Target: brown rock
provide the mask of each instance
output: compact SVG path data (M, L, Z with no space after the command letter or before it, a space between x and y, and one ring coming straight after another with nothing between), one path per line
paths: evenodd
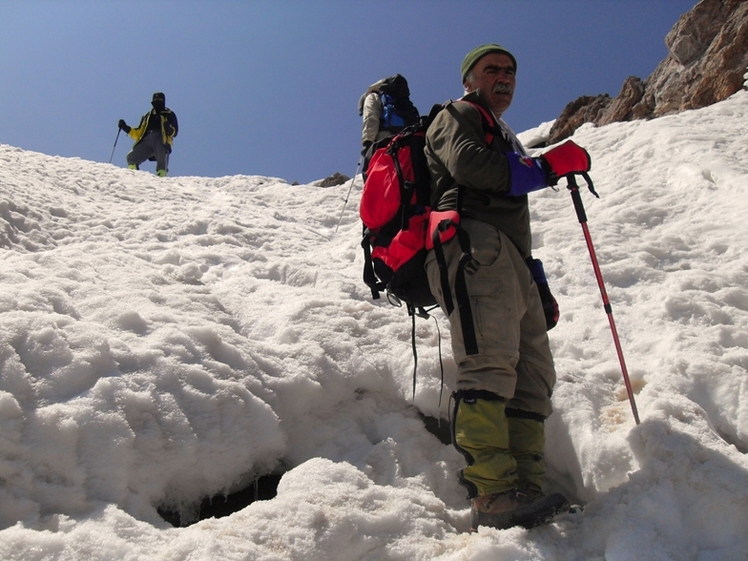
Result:
M336 171L334 174L313 184L319 187L327 187L341 185L350 180L350 177L344 175Z
M576 129L586 122L591 122L596 123L607 106L611 104L611 97L607 94L603 94L598 96L583 96L569 103L564 109L561 114L555 121L549 133L549 143L553 143L572 135Z
M597 124L602 125L615 122L631 120L635 108L643 98L645 90L644 84L637 76L632 76L626 79L618 96L610 102L600 116Z

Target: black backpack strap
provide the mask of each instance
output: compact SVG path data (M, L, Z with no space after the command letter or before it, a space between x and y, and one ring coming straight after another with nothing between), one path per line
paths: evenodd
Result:
M454 227L461 251L455 282L455 293L462 331L464 344L467 355L478 355L477 339L465 274L473 275L481 265L472 256L469 234L458 224L448 219L441 221L437 228L433 228L432 239L436 259L440 274L440 280L447 316L451 315L454 309L454 303L451 296L451 290L449 282L448 268L441 241L440 232Z
M457 103L466 103L474 108L480 117L482 128L487 145L490 145L495 137L504 135L492 113L476 102L468 100L460 99L447 104L451 111L457 111L451 106Z
M380 298L380 294L385 288L384 284L378 280L374 271L370 245L370 237L372 234L370 230L365 228L361 244L364 254L364 260L363 279L365 283L371 290L372 294L372 298L376 300Z
M407 228L409 217L408 209L410 205L411 195L414 185L405 179L398 155L402 142L402 137L398 137L392 141L386 153L392 157L398 181L400 192L400 222L399 229L402 230Z
M413 399L415 400L416 385L417 369L418 360L416 343L415 334L415 316L416 318L415 310L410 306L408 306L408 310L412 321L411 336L411 342L413 355L414 359L413 382Z
M441 406L443 390L444 386L444 370L442 358L441 347L441 334L438 322L434 316L434 322L436 327L438 338L438 353L440 369L441 378L440 379L440 386L439 407Z
M446 219L439 222L438 226L432 230L432 241L436 259L440 274L440 283L444 299L447 316L450 316L455 307L451 296L451 290L449 282L448 266L446 260L443 249L440 233L452 227L456 228L457 224L451 220Z
M467 356L478 354L478 347L470 301L465 274L474 274L481 265L472 257L470 239L468 233L461 227L457 227L457 235L460 246L462 252L459 263L455 283L455 291L460 318L463 336L463 342Z
M440 369L440 389L439 406L441 406L444 383L444 369L441 350L441 333L439 327L438 322L434 316L430 316L428 312L433 308L426 309L422 308L417 308L407 303L408 312L412 319L411 332L411 339L412 351L414 359L413 380L413 399L415 400L418 358L415 334L415 319L416 315L425 318L432 317L436 326L438 337L438 353Z

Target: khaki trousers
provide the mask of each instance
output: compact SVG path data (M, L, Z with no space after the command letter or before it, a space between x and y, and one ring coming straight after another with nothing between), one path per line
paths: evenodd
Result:
M514 244L494 226L476 220L462 219L462 226L470 236L473 257L481 266L473 275L466 276L479 351L478 355L466 356L457 306L449 319L453 356L458 368L456 390L486 390L505 398L508 408L533 413L546 419L552 412L551 396L556 377L546 329L546 322L538 291L529 270ZM456 236L444 245L444 251L449 270L449 277L455 303L454 285L461 251ZM444 311L444 305L438 266L432 249L427 257L426 266L430 287Z

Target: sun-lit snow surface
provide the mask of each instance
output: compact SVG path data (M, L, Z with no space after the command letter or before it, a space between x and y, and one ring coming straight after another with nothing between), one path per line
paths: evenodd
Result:
M338 234L333 233L351 184L326 189L259 176L155 178L152 173L0 147L0 557L4 560L80 559L91 560L378 560L743 560L748 546L748 95L743 92L710 108L655 120L579 129L573 139L590 151L599 201L582 189L591 232L606 283L643 423L635 426L583 235L565 188L531 194L536 255L543 260L563 313L551 336L559 376L548 431L549 490L561 490L587 508L539 529L468 532L467 504L454 476L462 457L425 430L418 413L447 419L454 371L445 319L438 313L446 371L445 399L439 407L439 342L434 321L418 320L419 379L413 404L410 323L404 311L372 299L361 281L360 227L356 211L361 179L353 186ZM188 518L202 497L230 492L273 470L285 472L274 500L256 502L230 516L174 529L160 518L155 507L169 506ZM523 134L528 141L548 130L547 124Z

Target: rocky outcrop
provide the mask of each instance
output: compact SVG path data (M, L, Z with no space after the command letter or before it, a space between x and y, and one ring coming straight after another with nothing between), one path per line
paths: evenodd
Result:
M743 87L745 70L748 65L748 2L744 0L700 0L693 9L681 17L665 38L669 54L645 81L633 76L626 79L618 96L612 99L608 94L581 97L566 106L551 129L548 143L555 143L571 135L581 125L588 122L600 125L621 121L652 118L707 106L725 99Z
M341 185L350 180L350 177L344 175L339 172L335 172L334 174L313 184L316 186L321 187L327 187Z

